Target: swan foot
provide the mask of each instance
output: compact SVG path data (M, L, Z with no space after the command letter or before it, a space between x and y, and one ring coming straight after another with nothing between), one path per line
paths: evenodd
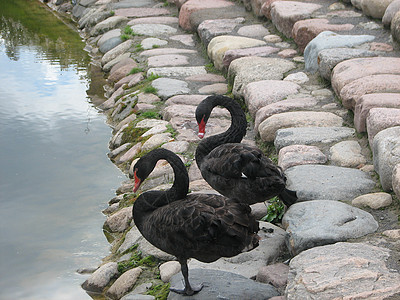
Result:
M202 290L203 286L203 284L199 284L201 285L191 286L185 286L185 288L184 289L180 289L172 287L171 286L170 291L180 294L187 295L187 296L191 296L197 293Z

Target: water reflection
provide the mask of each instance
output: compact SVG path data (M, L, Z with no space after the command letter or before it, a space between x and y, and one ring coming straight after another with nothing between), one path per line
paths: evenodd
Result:
M87 56L80 50L67 45L68 50L59 55L47 49L56 49L50 44L51 38L28 39L24 44L25 36L40 37L25 27L17 27L13 34L22 34L17 37L6 35L4 9L5 2L17 3L30 1L26 0L8 1L0 0L2 11L0 26L0 141L1 148L0 163L0 299L91 299L79 286L86 278L75 273L76 269L83 266L96 266L108 252L109 246L101 230L104 218L100 211L104 208L122 179L121 172L106 158L107 144L111 134L103 116L86 100L86 91L89 85L83 62L87 62ZM8 24L22 24L21 20L7 19ZM8 47L9 38L14 38L13 47ZM45 45L35 45L33 41L44 41Z

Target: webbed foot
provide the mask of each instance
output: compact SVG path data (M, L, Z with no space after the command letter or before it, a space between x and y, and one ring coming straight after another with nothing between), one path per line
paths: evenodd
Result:
M191 286L187 286L183 289L180 289L172 287L171 286L170 291L172 291L179 294L190 296L195 294L199 292L203 288L203 284L199 284L201 285Z

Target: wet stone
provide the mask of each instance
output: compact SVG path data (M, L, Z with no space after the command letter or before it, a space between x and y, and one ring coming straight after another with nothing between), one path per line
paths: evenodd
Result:
M350 201L361 194L370 193L375 186L375 182L371 179L369 175L362 171L356 169L333 166L317 165L301 165L290 168L285 171L289 183L287 188L291 190L295 190L300 201L319 200L345 200Z

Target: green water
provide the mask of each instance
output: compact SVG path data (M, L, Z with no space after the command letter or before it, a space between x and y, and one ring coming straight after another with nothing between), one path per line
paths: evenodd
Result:
M88 277L75 272L80 267L96 267L109 252L109 245L101 229L106 217L101 212L113 196L116 189L125 178L106 156L108 142L111 136L111 130L107 124L104 115L98 112L87 95L87 91L93 90L88 69L89 57L83 50L85 45L77 33L57 18L37 0L0 0L0 180L0 299L91 299L79 285Z

